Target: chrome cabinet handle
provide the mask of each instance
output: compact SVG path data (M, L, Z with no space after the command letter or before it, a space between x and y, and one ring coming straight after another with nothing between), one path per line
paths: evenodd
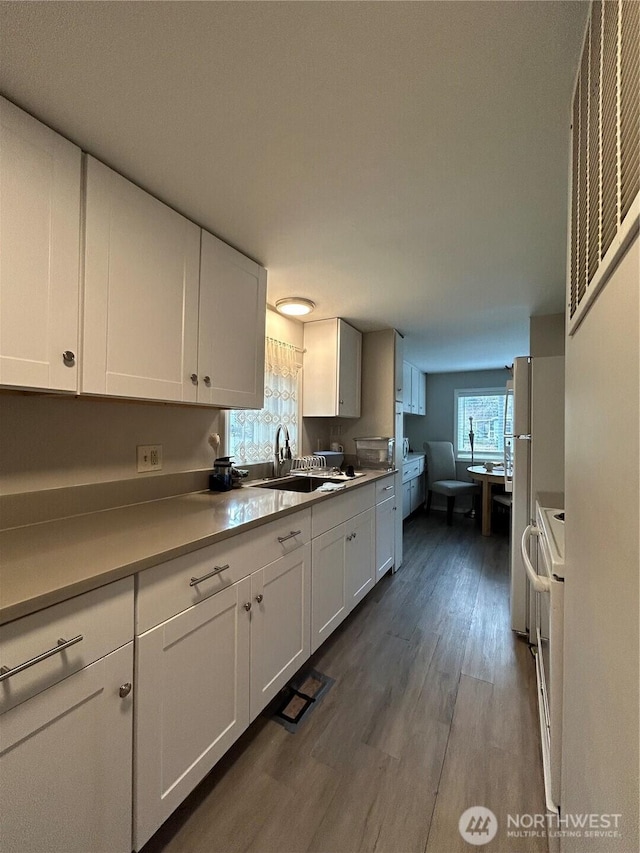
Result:
M119 690L119 694L120 698L124 698L128 696L132 689L132 685L129 681L120 686Z
M63 363L64 361L65 366L69 367L74 366L75 362L75 353L71 351L67 350L62 353Z
M70 640L66 640L62 638L58 639L56 646L15 667L11 667L3 666L0 670L0 682L5 680L56 654L60 653L83 640L83 635L78 635Z
M258 604L262 603L264 597L263 594L259 594L257 595L256 595L255 599Z
M249 612L250 611L252 606L251 602L247 602L243 605L245 610L245 611Z
M290 539L296 536L301 534L301 530L296 530L298 531L292 531L287 535L283 537L277 537L277 541L281 544Z
M195 386L198 382L198 378L197 374L193 373L190 375L190 379Z
M220 573L225 570L230 568L229 564L226 564L222 566L217 566L210 572L198 578L192 577L189 584L192 587Z
M387 485L389 486L384 487L383 490L389 490L393 489L393 486L391 485Z

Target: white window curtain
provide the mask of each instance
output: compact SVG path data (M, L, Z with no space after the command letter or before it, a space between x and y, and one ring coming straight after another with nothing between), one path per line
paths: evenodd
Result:
M266 338L265 349L265 407L259 411L239 410L230 412L229 431L229 453L234 456L236 464L254 464L271 461L275 452L275 433L279 424L286 425L290 435L292 452L296 456L298 444L298 376L300 368L297 358L297 351L294 346L271 338Z

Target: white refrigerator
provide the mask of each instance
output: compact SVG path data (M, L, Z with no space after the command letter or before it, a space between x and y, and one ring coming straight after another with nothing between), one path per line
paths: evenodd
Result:
M505 416L505 488L512 493L510 552L510 604L512 629L533 639L534 621L527 577L521 554L520 545L525 528L535 521L536 497L540 494L557 494L561 497L564 490L564 372L565 360L563 356L548 357L521 357L514 359L513 378L507 385Z

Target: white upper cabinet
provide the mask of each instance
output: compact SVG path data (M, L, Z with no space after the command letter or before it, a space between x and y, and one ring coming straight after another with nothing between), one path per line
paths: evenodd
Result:
M174 401L197 402L197 347L200 228L95 159L87 157L84 322L84 348L81 390L85 393Z
M266 306L266 270L204 230L202 234L199 308L197 401L222 407L261 409L264 401L264 349Z
M403 362L403 411L406 413L413 413L412 404L412 366L407 362Z
M328 416L349 417L359 417L361 402L361 360L362 334L340 318L305 323L304 331L303 416L320 417Z
M68 391L77 390L80 224L81 150L4 99L0 98L0 313L0 385L28 388Z
M406 413L426 415L426 377L424 373L414 366L407 362L403 362L403 411Z
M394 334L394 364L395 386L395 402L403 403L403 391L404 383L403 368L404 364L403 359L403 352L404 348L403 341L403 337L396 331Z

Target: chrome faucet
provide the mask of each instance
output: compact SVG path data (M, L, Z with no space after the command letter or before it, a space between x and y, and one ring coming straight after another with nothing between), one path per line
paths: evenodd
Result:
M274 468L274 476L279 477L289 473L291 466L292 455L290 445L290 437L286 425L281 424L277 427L275 441ZM280 447L280 439L282 433L284 437L284 445Z

